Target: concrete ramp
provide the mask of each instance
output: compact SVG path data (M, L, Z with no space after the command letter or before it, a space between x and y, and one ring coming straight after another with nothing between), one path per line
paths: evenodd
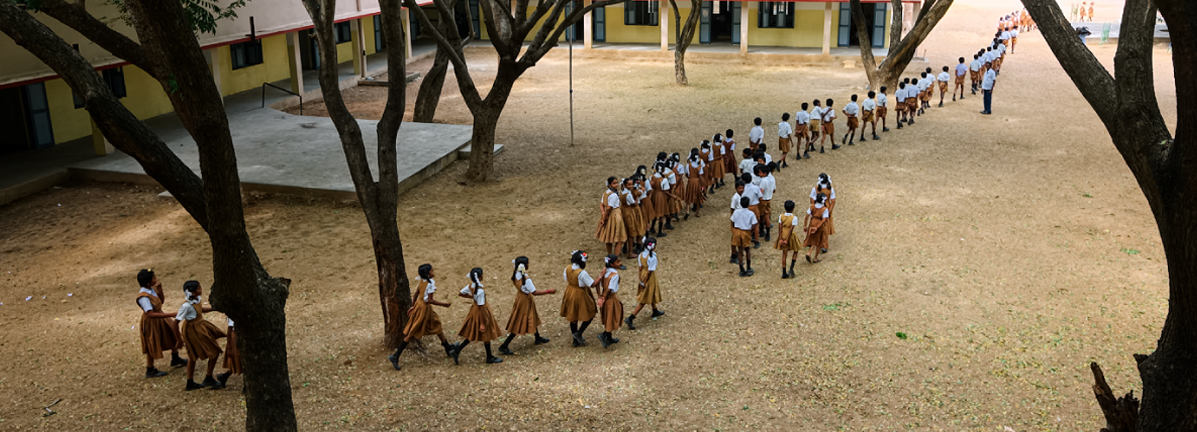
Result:
M356 199L356 194L338 135L331 120L325 117L297 116L270 109L259 109L231 115L230 126L235 144L239 172L245 191L325 196L340 199ZM459 151L469 146L472 126L404 122L400 128L397 152L400 193L407 191L438 172L459 158ZM68 166L73 176L100 181L113 181L156 184L132 157L118 153L81 162ZM147 122L188 166L199 174L199 159L196 144L173 116L163 116ZM376 168L377 137L375 133L377 121L359 120L370 164Z

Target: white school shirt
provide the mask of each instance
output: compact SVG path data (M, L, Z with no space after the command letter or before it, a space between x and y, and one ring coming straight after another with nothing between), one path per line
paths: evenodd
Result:
M714 149L717 148L719 152L719 157L723 157L726 152L726 144L720 141L719 145L713 145L713 151L712 149L710 160L714 160L716 156L714 154Z
M473 292L472 296L476 305L481 306L486 305L485 296L485 292L482 286L480 284ZM460 290L460 294L467 295L467 296L471 295L471 287L472 286L468 285Z
M144 312L149 312L153 310L152 303L148 298L143 297L139 297L137 301L138 305L142 308ZM143 287L142 286L138 293L146 293L158 299L157 293L153 290Z
M609 194L605 197L608 207L615 208L620 208L620 192L614 192Z
M888 105L888 99L886 93L882 93L877 95L877 106L883 107L887 107Z
M628 205L635 205L637 202L636 198L632 192L632 191L626 189L621 191L620 195L624 197L624 202Z
M835 111L832 107L828 107L824 109L823 108L821 116L823 118L821 119L823 123L828 123L835 119L837 115Z
M788 212L781 215L779 216L778 220L778 224L781 224L783 221L782 217L787 216L793 216L793 214ZM792 226L797 226L798 224L798 219L795 217L793 217L791 222Z
M646 181L643 188L641 189L641 193L639 197L640 201L647 199L650 193L653 189L650 182Z
M661 184L661 190L666 191L670 190L670 184L666 177L660 173L656 173L655 172L654 177L662 179Z
M901 88L897 90L896 89L895 96L899 104L904 103L905 99L907 98L906 95L907 89L905 88Z
M736 210L731 216L730 219L736 229L747 230L751 230L753 225L757 224L758 220L755 214L749 210L741 208Z
M996 73L993 69L989 69L984 75L981 87L984 90L992 90L995 83Z
M670 186L676 185L677 180L677 176L675 172L671 169L666 169L666 178ZM663 190L667 190L670 188L664 188L663 186Z
M793 134L793 130L788 121L783 121L778 124L778 132L779 138L787 138Z
M536 292L536 288L531 279L521 272L517 272L516 277L517 279L523 277L523 283L520 287L520 290L522 293L529 294Z
M615 274L610 276L607 287L609 291L617 293L619 290L619 282L620 274ZM617 273L616 269L607 268L604 272L604 277L606 277L612 273Z
M1009 30L1010 35L1012 38L1016 38L1018 36L1019 32L1016 28Z
M758 205L761 198L761 189L755 184L750 183L744 186L744 192L743 196L749 197L750 200L749 205Z
M852 116L857 116L859 113L859 105L855 102L850 102L843 108L847 115Z
M764 129L760 126L754 126L751 130L749 135L750 143L753 142L758 143L762 142L764 135Z
M646 266L648 271L656 271L658 263L658 257L656 253L651 253L647 250L641 252L640 257L646 258Z
M964 76L968 69L968 66L962 63L958 63L955 68L956 75L957 77Z
M571 269L577 270L581 270L578 275L578 283L580 287L584 288L588 287L594 283L594 281L590 275L583 269L582 269L576 264L571 264L570 268L566 269L566 271L563 271L563 277L568 284L568 270Z
M752 174L753 168L757 163L751 158L741 159L739 166L741 173L748 173Z
M1010 31L1003 31L1000 36L1000 40L1008 40L1012 36Z
M176 321L189 321L197 318L198 315L194 305L203 303L201 296L196 296L185 301L180 307L175 317Z
M698 176L704 174L704 165L701 161L701 156L698 160L692 161L688 164L688 167L686 173L689 174L691 170L695 171Z
M943 82L949 82L951 78L951 77L948 72L941 72L938 76L938 81Z
M231 328L234 327L234 322L231 318L227 318L227 326Z
M975 72L980 70L983 63L980 58L977 58L972 61L969 66L970 70Z
M1006 45L1002 44L999 44L996 50L997 50L999 56L1004 55L1006 50L1007 50Z
M908 85L907 90L908 99L913 98L918 98L921 91L926 89L922 89L916 84L914 85Z
M877 105L873 99L866 99L862 104L862 109L867 112L874 111Z
M818 186L816 186L812 188L810 195L811 200L816 199L818 192ZM836 198L836 194L834 188L829 188L831 189L830 194L831 195L825 198L829 199L834 199Z
M732 197L731 204L730 208L733 210L742 209L741 203L740 203L742 196L740 193L735 193Z
M771 174L761 179L759 188L760 187L763 200L772 200L774 192L776 188L776 182L774 177Z
M803 111L798 111L795 115L796 124L801 125L805 125L809 123L810 116L807 112Z
M426 303L429 300L431 295L435 293L436 289L434 280L429 279L423 295L423 299Z
M820 106L815 106L809 111L809 115L811 119L821 119L823 110Z
M816 202L815 207L817 209L821 209L823 210L822 214L822 218L826 219L827 218L829 217L829 212L827 208L822 204ZM808 206L807 212L808 216L813 214Z
M727 151L734 155L734 150L736 150L736 144L733 138L727 137L725 138L724 139L724 144L726 148L727 146Z
M929 78L923 78L918 81L917 86L919 90L920 91L924 91L931 85L932 81L932 79L928 77Z

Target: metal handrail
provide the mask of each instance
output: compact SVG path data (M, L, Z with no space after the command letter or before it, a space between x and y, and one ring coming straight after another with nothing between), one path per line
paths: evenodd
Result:
M289 90L272 84L264 81L262 88L262 108L265 108L266 86L268 86L298 97L299 99L299 115L303 116L303 102L302 95L296 93Z

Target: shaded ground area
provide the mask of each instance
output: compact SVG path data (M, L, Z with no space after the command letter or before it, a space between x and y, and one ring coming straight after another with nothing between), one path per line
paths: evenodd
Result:
M682 222L660 245L665 317L616 333L623 341L605 352L592 337L588 348L570 349L557 295L537 298L548 346L518 338L505 364L483 365L481 347L467 347L460 367L431 350L427 356L406 354L397 373L384 360L374 267L365 221L354 203L268 195L247 197L247 224L264 264L273 274L294 279L288 308L290 361L297 409L303 429L406 430L631 430L898 430L1092 430L1103 424L1092 396L1088 361L1100 361L1118 393L1140 389L1131 354L1151 351L1164 319L1167 277L1156 227L1136 184L1099 123L1036 33L1024 35L1000 77L993 116L979 116L979 96L930 110L914 127L795 164L779 174L779 199L804 200L818 172L830 173L838 192L837 229L828 258L816 266L799 264L797 280L777 279L778 254L761 248L755 278L737 278L727 260L726 188L719 191L700 218ZM469 267L486 268L494 313L504 323L515 294L505 280L512 258L527 254L537 286L564 288L559 276L572 249L602 250L592 237L603 178L629 174L660 150L684 151L718 131L733 127L744 143L752 116L772 120L803 101L863 93L861 69L703 64L688 68L692 87L674 87L671 64L575 60L576 144L568 146L567 60L563 50L554 52L518 83L499 128L498 142L510 145L495 167L501 181L470 188L457 183L466 166L457 164L401 198L400 221L410 266L434 262L444 295L464 286ZM16 429L237 429L244 420L239 377L231 390L184 393L181 369L159 380L143 380L137 341L134 272L153 266L178 305L184 279L211 280L207 238L176 203L157 198L158 188L75 183L0 208L0 357L0 427ZM997 15L1019 7L1016 1L958 3L925 44L937 68L980 47ZM1156 53L1157 90L1166 119L1176 117L1171 65L1161 48ZM351 89L350 105L364 118L378 118L382 89ZM469 117L449 78L438 122L469 123ZM449 333L459 329L468 304L455 298L449 311L438 309ZM494 67L482 52L472 52L480 83ZM41 408L59 398L58 414L43 418ZM1113 47L1093 47L1109 66Z

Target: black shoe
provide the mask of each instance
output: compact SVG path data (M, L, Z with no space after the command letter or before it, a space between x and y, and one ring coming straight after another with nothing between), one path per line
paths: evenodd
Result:
M805 151L807 152L804 152L802 157L805 159L810 159L810 156L809 151Z
M573 345L575 347L584 346L586 345L585 340L583 335L579 331L579 333L572 333Z
M165 376L169 373L161 371L153 367L146 368L145 378L155 378Z
M747 276L747 272L744 270L740 270L739 275L739 277L745 277Z
M188 380L186 384L185 391L188 391L205 388L205 386L194 382L193 380Z
M781 277L781 279L788 279L789 277L789 276L785 269L783 269Z
M398 363L398 356L397 356L393 353L387 357L390 362L395 370L401 370L401 366Z
M914 119L912 117L908 122L909 125L911 125L915 123Z
M842 139L841 142L841 144L843 144L847 141L848 137L846 134ZM833 144L833 149L835 148Z
M655 237L660 238L667 236L667 234L663 232L658 232L655 236Z
M738 258L736 254L732 254L728 263L737 264L739 263Z
M827 249L825 248L821 248L820 250L823 254L827 253Z
M185 367L189 363L189 359L183 359L177 355L173 355L170 365L172 368Z
M636 329L633 322L634 318L630 316L624 319L625 324L627 325L629 330L634 330Z
M604 349L608 348L608 346L613 343L605 336L606 335L600 334L599 339Z
M666 314L662 311L658 310L654 310L651 315L652 318L656 318L662 316L663 316Z
M876 140L880 140L880 137L875 134L872 137L872 138L875 142Z
M839 145L834 145L834 143L832 149L835 150L839 149L842 147Z
M862 142L867 141L867 139L862 133L862 135L860 139Z
M446 342L442 342L442 345L448 357L454 357L454 350L455 352L456 345L450 344Z
M820 147L819 153L825 153L825 149L822 147Z
M952 101L956 101L956 97L954 93ZM942 107L942 102L941 105Z
M498 350L501 354L508 355L514 355L515 353L509 349L507 345L501 345Z
M887 132L891 130L887 127L883 127L883 132ZM877 139L875 135L874 139Z
M222 387L225 386L229 378L231 377L232 373L231 371L227 371L227 372L220 374L219 373L216 377L217 379L220 383ZM396 365L397 363L397 358L396 360Z
M751 276L755 273L754 269L750 268L749 267L746 271L745 275L747 276Z
M796 278L796 276L795 272L791 269L789 272L789 276L792 280L792 278Z
M898 129L902 129L903 127L902 123L903 122L899 121L896 127ZM884 128L883 131L885 131Z
M453 360L455 365L459 364L459 358L461 347L460 348L458 344L453 345L453 346L451 355L450 355Z
M612 337L608 337L608 340L610 344L615 344L620 342L620 339Z
M980 113L985 115L989 115L992 113L987 111L986 111L981 111Z
M788 163L783 160L782 165L780 165L784 168L786 168L788 167Z
M493 364L502 363L503 359L499 357L494 356L490 356L486 359L485 363L489 364Z
M550 342L550 339L537 336L536 336L534 341L534 345L546 344Z
M675 229L674 228L671 224L671 222L667 221L665 225L665 228L671 230Z
M754 249L759 249L760 245L759 241L753 241L754 247Z
M764 237L764 240L767 241L771 241L771 235L770 233L766 233Z
M938 106L939 107L943 107L943 102L941 101Z
M211 376L207 376L201 384L202 385L209 388L209 389L216 390L224 388L224 385Z
M849 146L854 146L854 140L850 140L848 143ZM862 135L862 141L864 137Z

